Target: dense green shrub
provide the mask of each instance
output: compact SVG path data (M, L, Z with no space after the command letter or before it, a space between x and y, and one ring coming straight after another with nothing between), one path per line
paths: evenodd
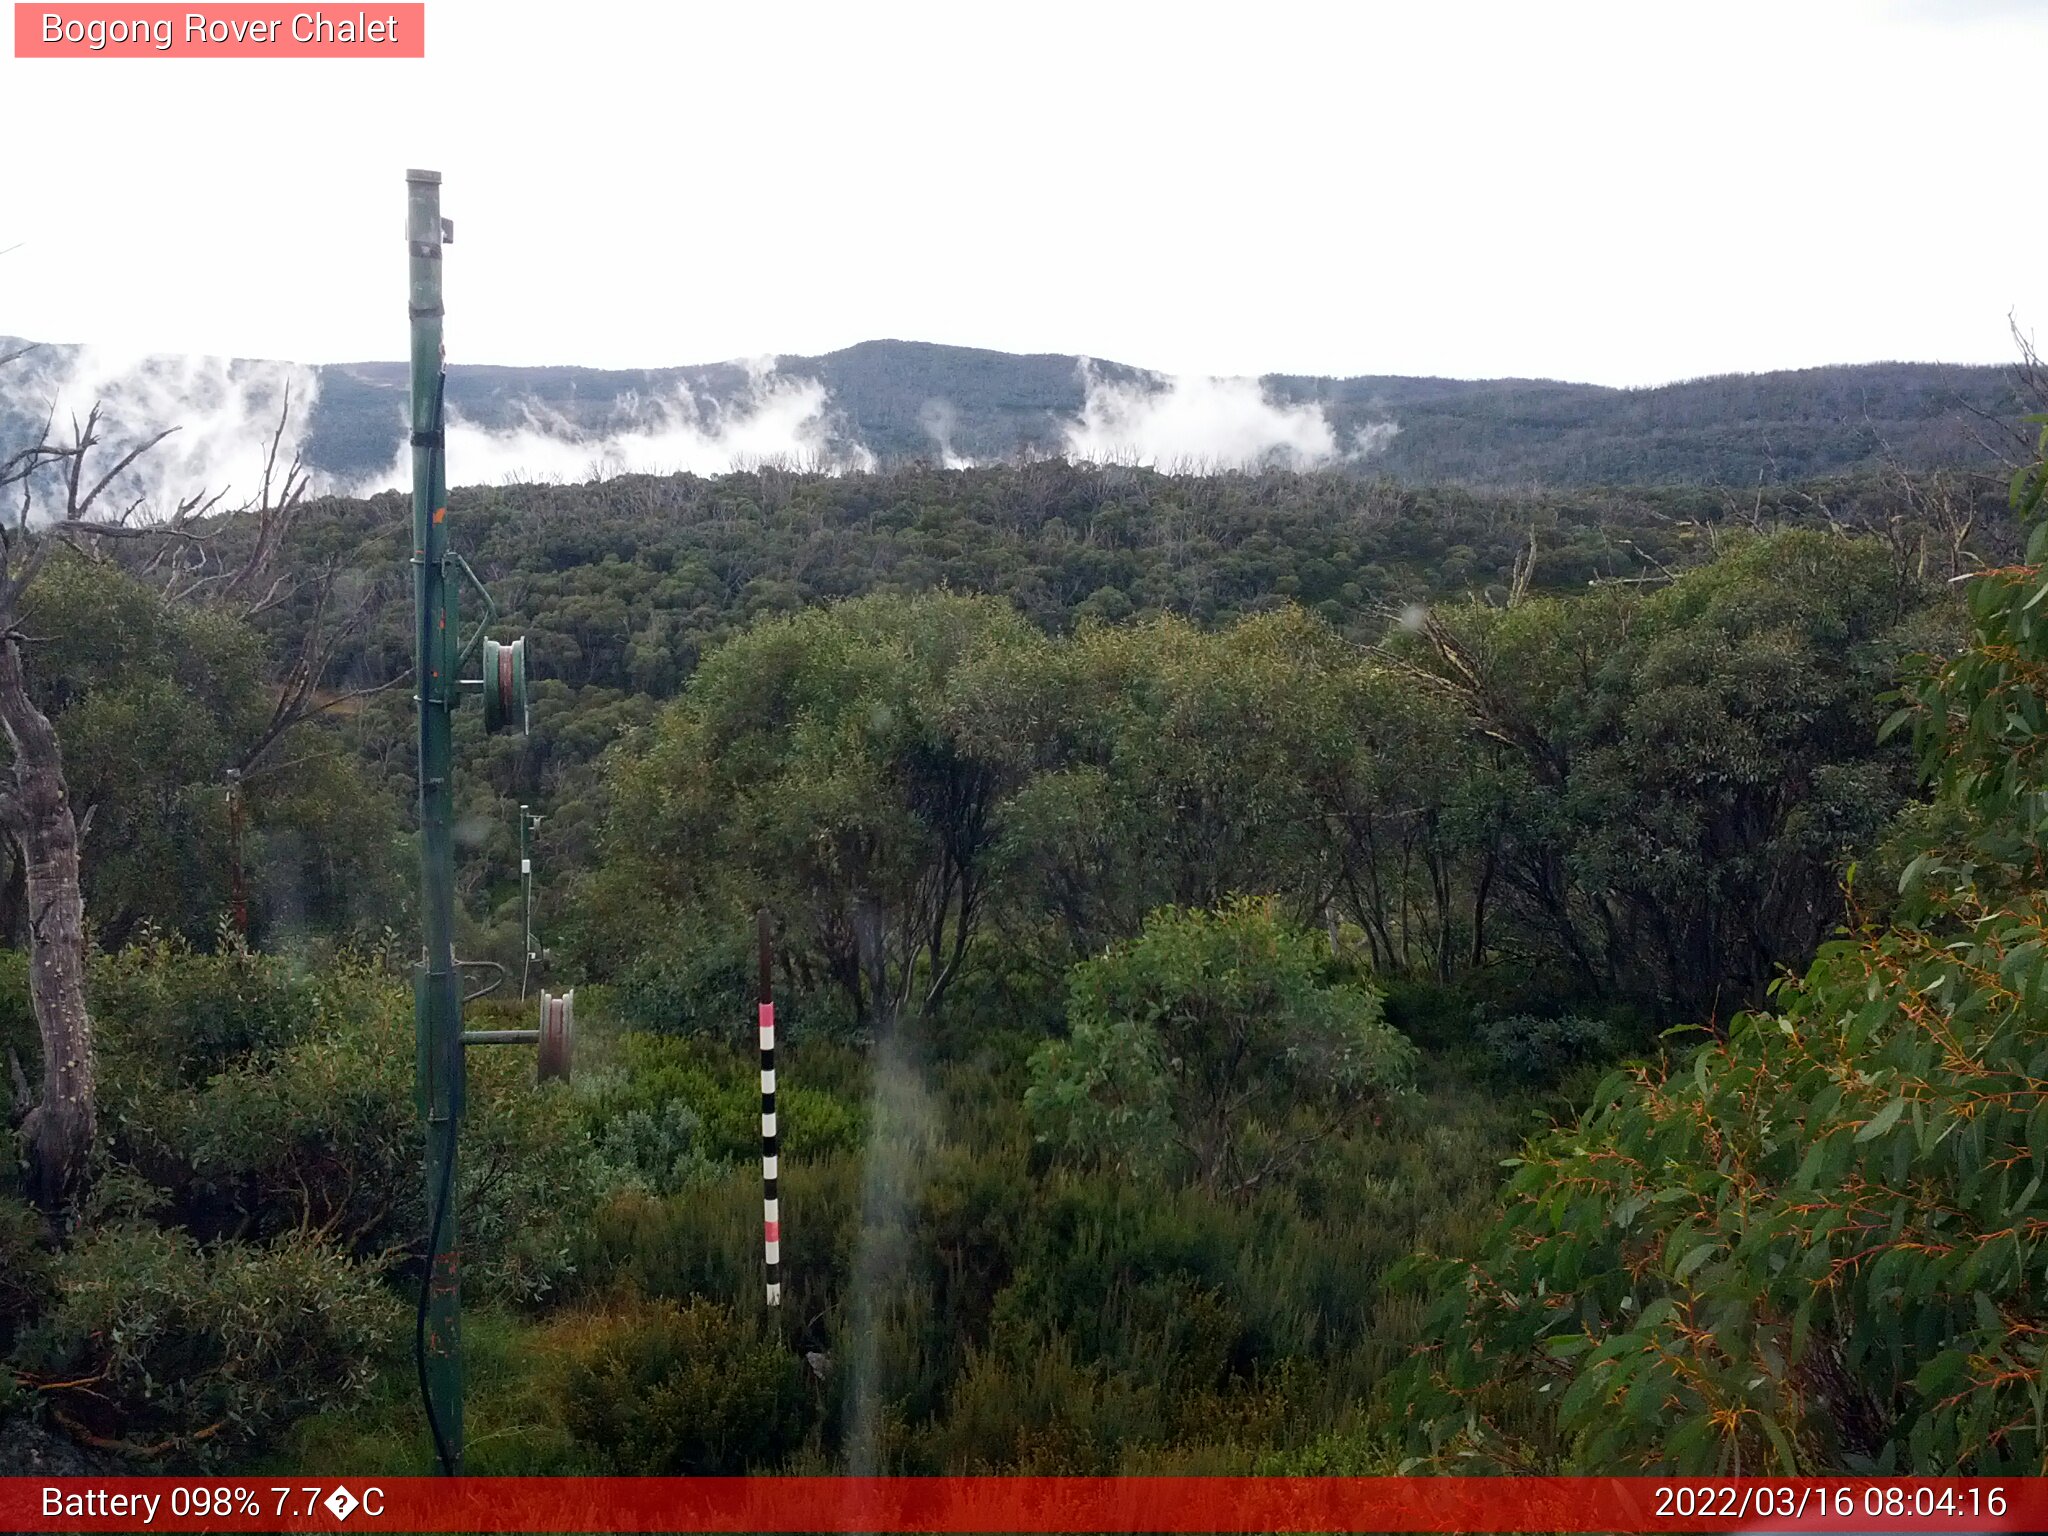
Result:
M1535 1084L1552 1084L1572 1069L1608 1058L1615 1048L1614 1032L1603 1020L1574 1013L1549 1018L1524 1013L1482 1020L1477 1029L1477 1039L1496 1069L1515 1080Z
M149 1075L153 1083L201 1086L212 1076L253 1053L274 1051L301 1037L333 1003L316 976L285 961L230 944L214 953L198 952L178 941L157 939L95 958L90 975L91 1001L100 1026L101 1050Z
M39 1312L52 1293L54 1258L45 1220L33 1207L10 1196L0 1195L0 1353L11 1344L18 1328Z
M163 1190L169 1213L200 1237L264 1241L284 1235L327 1242L377 1265L402 1260L421 1242L427 1216L421 1178L422 1132L415 1097L415 1055L409 996L387 977L363 962L338 958L316 977L303 975L286 960L237 952L198 956L166 946L113 957L100 972L112 981L99 992L103 1121L113 1158ZM482 1292L520 1300L543 1292L567 1262L568 1229L586 1205L591 1173L583 1127L572 1098L559 1087L536 1088L526 1053L476 1051L469 1058L461 1202L466 1279ZM216 1064L205 1074L184 1065L187 1050Z
M39 1080L41 1056L40 1037L30 1000L28 984L28 958L25 951L0 948L0 1070L7 1070L6 1064L10 1056L20 1064L27 1079L33 1084Z
M239 833L226 791L227 772L254 767L250 757L271 727L278 692L315 616L303 608L292 623L288 602L252 624L226 603L172 600L156 575L140 579L120 562L59 551L24 594L24 615L39 640L30 684L58 733L71 803L93 809L92 827L81 848L85 904L96 938L111 951L141 941L153 930L207 944L234 897L236 866L242 870L249 928L260 940L294 930L371 933L394 914L408 864L398 838L402 797L374 784L366 758L346 749L341 711L301 722L241 780ZM332 590L309 570L303 583L285 577L275 595ZM331 612L323 633L338 638Z
M704 942L683 946L668 945L639 955L621 969L615 983L621 1017L636 1027L656 1033L688 1034L727 1031L751 1018L755 997L756 975L750 930L737 920L704 935Z
M1062 1149L1111 1166L1179 1171L1214 1189L1245 1190L1298 1162L1314 1144L1357 1118L1375 1093L1401 1086L1412 1067L1413 1047L1381 1019L1379 996L1363 984L1325 979L1326 940L1281 924L1269 902L1238 900L1214 914L1165 908L1148 920L1141 938L1075 968L1070 982L1070 1035L1035 1052L1027 1102L1046 1139Z
M345 1402L365 1388L399 1327L401 1307L367 1272L327 1245L292 1238L270 1246L225 1243L203 1248L181 1233L118 1223L92 1234L56 1260L54 1301L16 1347L17 1372L24 1383L37 1389L68 1428L132 1453L205 1457L245 1451L306 1411Z
M1515 603L1449 602L1365 651L1309 608L1280 604L1215 628L1184 614L1038 632L998 601L885 592L759 622L711 651L675 700L607 760L607 846L573 902L584 962L621 979L638 1022L673 1031L744 1014L752 905L777 912L779 973L797 1019L836 994L840 1021L884 1026L900 1012L938 1014L974 971L1051 973L1139 933L1148 912L1273 893L1292 922L1319 927L1381 977L1426 976L1509 1013L1610 1012L1625 1001L1662 1026L1756 1005L1781 969L1802 962L1844 913L1836 870L1872 847L1911 787L1907 754L1875 738L1880 696L1942 602L1881 540L1789 530L1724 541L1719 557L1655 588L1621 585Z
M671 1194L721 1176L729 1165L708 1157L702 1149L702 1119L683 1099L673 1097L656 1109L624 1106L601 1119L594 1135L594 1151L600 1183L612 1190L634 1189L654 1194Z
M1182 1380L1113 1369L1058 1333L1023 1350L998 1339L993 1347L973 1351L949 1399L946 1417L931 1431L930 1460L938 1469L988 1473L1097 1475L1248 1471L1258 1448L1290 1440L1301 1404L1292 1378L1301 1372L1283 1368L1266 1380L1197 1385ZM1198 1332L1209 1320L1199 1314L1189 1325Z
M665 1124L670 1135L681 1126L669 1119L672 1104L685 1105L696 1122L689 1135L689 1148L711 1162L756 1159L760 1150L760 1088L756 1061L705 1041L634 1032L620 1038L618 1056L622 1079L594 1101L591 1114L592 1133L603 1139L608 1124L622 1117L643 1116L649 1134ZM863 1112L840 1093L811 1081L815 1067L831 1073L828 1082L844 1079L836 1069L845 1049L817 1039L784 1054L778 1089L778 1117L785 1151L800 1158L858 1147L864 1122Z
M602 1452L616 1472L657 1475L732 1474L771 1469L801 1443L808 1427L810 1396L801 1359L761 1328L753 1310L741 1313L717 1302L652 1302L622 1304L591 1321L573 1345L565 1383L566 1420L573 1436Z
M1383 1014L1387 1022L1424 1050L1444 1050L1469 1045L1473 1035L1479 1006L1467 987L1396 975L1374 980L1382 995Z
M594 1206L571 1248L576 1279L570 1293L580 1298L609 1295L615 1288L679 1301L694 1296L752 1302L763 1284L760 1172L756 1163L725 1168L717 1177L665 1198L631 1187L613 1191ZM859 1225L860 1162L844 1154L821 1159L785 1160L781 1172L783 1314L798 1322L822 1316L841 1298Z

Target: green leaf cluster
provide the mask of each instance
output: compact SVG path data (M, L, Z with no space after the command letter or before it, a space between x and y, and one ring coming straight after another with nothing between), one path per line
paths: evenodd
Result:
M1290 1167L1361 1114L1376 1092L1402 1087L1413 1068L1413 1048L1381 1018L1380 999L1367 985L1326 976L1327 944L1278 921L1271 902L1239 898L1215 913L1167 908L1153 915L1137 939L1075 968L1070 981L1069 1034L1034 1053L1026 1103L1046 1140L1099 1164L1135 1171L1172 1170L1212 1189L1239 1193Z

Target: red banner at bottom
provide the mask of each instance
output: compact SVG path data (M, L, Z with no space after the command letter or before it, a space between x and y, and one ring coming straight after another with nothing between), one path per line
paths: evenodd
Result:
M294 1478L273 1475L235 1478L0 1478L0 1529L15 1531L235 1531L840 1533L1673 1532L1941 1532L2048 1531L2048 1478L1867 1479L1016 1477L846 1478Z

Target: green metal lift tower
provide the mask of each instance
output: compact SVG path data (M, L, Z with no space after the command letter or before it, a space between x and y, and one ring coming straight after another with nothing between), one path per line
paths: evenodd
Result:
M483 634L497 612L486 589L448 543L442 257L453 230L440 214L440 174L432 171L407 171L413 541L422 895L423 955L415 979L418 1098L426 1126L427 1266L419 1298L416 1344L422 1395L440 1467L451 1476L461 1470L463 1426L457 1155L465 1088L465 1047L474 1044L532 1044L538 1047L540 1077L568 1076L571 1025L571 996L542 993L539 1028L463 1033L461 967L453 951L452 716L464 692L480 693L486 729L526 731L526 664L524 639L501 645ZM457 576L472 584L483 602L483 620L465 643L459 636ZM464 680L460 674L472 657L481 657L481 676Z

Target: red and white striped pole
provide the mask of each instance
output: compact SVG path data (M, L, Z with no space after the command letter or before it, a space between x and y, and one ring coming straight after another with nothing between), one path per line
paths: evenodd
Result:
M762 1153L766 1305L779 1306L781 1295L780 1272L780 1230L778 1190L779 1148L776 1108L775 1038L771 980L771 934L769 913L764 907L757 912L759 963L758 1011L762 1104Z

